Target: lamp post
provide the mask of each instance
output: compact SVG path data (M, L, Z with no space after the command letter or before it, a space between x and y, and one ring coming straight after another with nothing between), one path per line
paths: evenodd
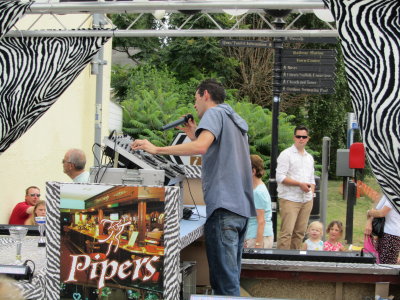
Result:
M275 37L273 40L273 46L275 54L274 57L274 66L273 89L272 118L272 137L271 146L270 169L270 174L268 187L273 207L275 206L275 214L273 211L272 218L274 235L274 239L276 242L277 234L277 214L279 210L277 190L276 173L278 150L279 117L280 98L282 90L282 61L283 39L282 37ZM265 12L275 18L273 22L276 30L282 30L286 22L282 19L291 12L291 10L265 10Z

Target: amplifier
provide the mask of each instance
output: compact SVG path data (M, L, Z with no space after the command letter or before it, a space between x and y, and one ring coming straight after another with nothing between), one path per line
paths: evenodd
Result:
M352 263L361 263L374 264L376 260L375 256L369 253L357 252L322 251L300 250L289 250L271 249L249 248L244 248L243 252L242 257L246 259L280 260L299 261L308 261L329 262Z

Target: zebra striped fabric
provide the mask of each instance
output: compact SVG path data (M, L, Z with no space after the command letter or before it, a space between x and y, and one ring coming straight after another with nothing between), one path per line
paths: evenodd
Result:
M24 14L26 10L30 7L33 2L22 3L18 1L0 1L0 40Z
M163 285L164 289L163 294L163 299L174 300L180 300L179 294L180 290L181 278L179 275L180 271L180 255L181 247L180 236L179 213L178 205L181 197L180 192L180 188L176 186L165 186L165 208L164 231L164 242L165 248L164 253L164 280Z
M398 212L400 213L400 0L324 0L325 4L329 7L336 20L344 55L346 70L352 101L353 108L357 116L368 158L373 171L384 192Z
M41 117L68 87L108 39L103 37L72 37L52 38L26 37L24 38L3 38L0 42L0 154L3 152Z
M60 183L56 182L46 182L46 243L47 265L44 279L41 281L37 281L37 283L44 283L43 288L46 297L40 298L36 298L34 294L28 299L60 299L60 225L60 189L61 191ZM35 290L40 290L37 285Z
M201 178L201 166L193 165L184 165L185 175L186 178L191 178L189 179L196 178Z

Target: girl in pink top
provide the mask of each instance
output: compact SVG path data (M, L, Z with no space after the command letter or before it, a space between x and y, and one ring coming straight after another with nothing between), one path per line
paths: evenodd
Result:
M326 232L329 236L328 240L324 242L323 250L326 251L345 251L344 247L339 241L342 236L343 231L343 227L342 222L335 220L330 223L327 228Z

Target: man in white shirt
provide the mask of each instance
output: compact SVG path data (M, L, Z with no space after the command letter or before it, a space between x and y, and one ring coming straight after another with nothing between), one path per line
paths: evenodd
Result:
M86 158L85 154L82 150L78 149L71 149L66 152L63 161L62 159L63 169L64 173L68 175L75 183L88 183L90 174L89 172L85 171Z
M306 230L313 203L313 196L315 187L314 168L314 162L313 157L304 149L309 139L308 130L305 126L297 126L294 131L294 145L282 151L277 160L276 178L278 185L278 192L281 221L281 227L278 239L277 249L300 249Z

